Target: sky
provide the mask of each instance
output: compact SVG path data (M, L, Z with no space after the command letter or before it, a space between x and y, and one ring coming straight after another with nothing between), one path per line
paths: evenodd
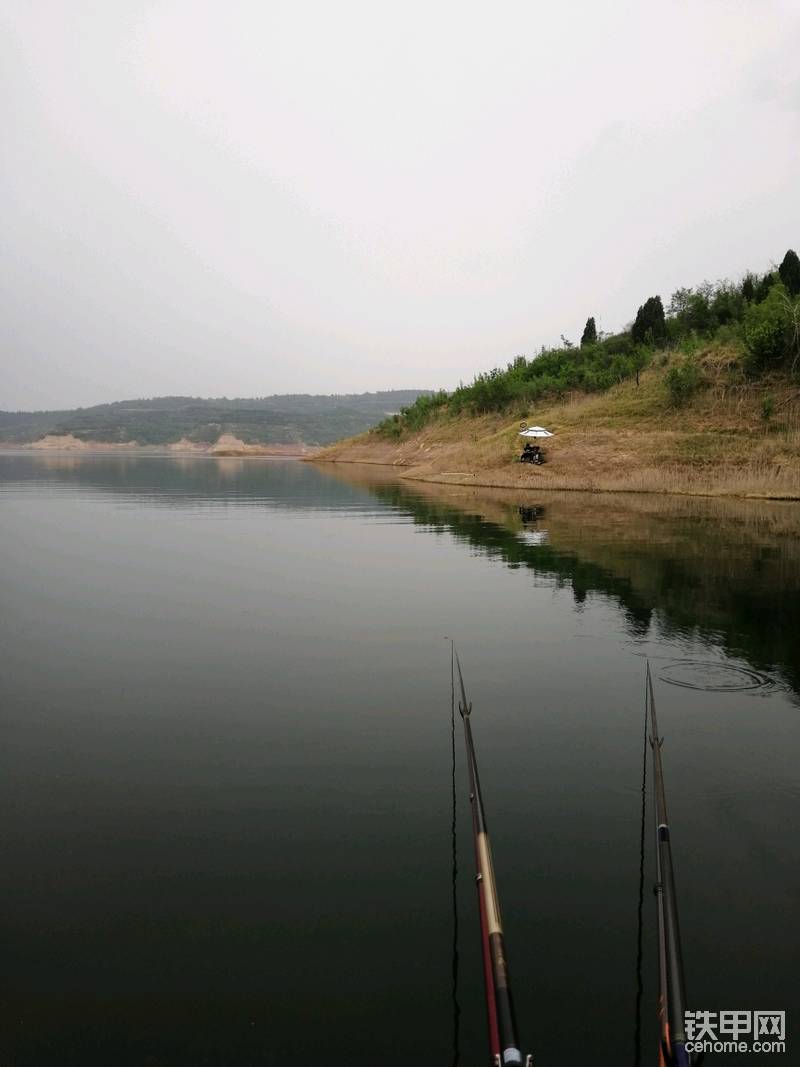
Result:
M241 0L0 0L0 116L3 133L0 299L0 409L58 408L155 395L250 396L289 392L357 392L391 388L448 388L566 336L577 341L589 314L607 331L625 327L648 296L701 282L769 268L800 243L800 7L798 0L535 0L388 2Z

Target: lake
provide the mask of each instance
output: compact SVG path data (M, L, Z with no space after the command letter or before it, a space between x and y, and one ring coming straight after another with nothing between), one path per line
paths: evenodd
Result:
M789 1053L797 1040L798 758L800 671L800 506L778 503L577 494L523 494L401 482L390 469L251 459L0 453L2 804L4 827L1 890L2 1060L17 1067L83 1065L407 1064L411 1062L486 1064L487 1057L471 832L461 732L456 732L458 956L454 961L450 636L457 641L469 693L522 1039L539 1066L655 1062L657 985L651 806L646 813L643 899L639 898L645 663L650 659L659 714L690 1005L700 1010L786 1009Z

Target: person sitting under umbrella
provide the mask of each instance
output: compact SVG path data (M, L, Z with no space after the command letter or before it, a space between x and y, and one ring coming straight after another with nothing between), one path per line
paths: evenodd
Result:
M538 443L534 445L527 440L520 458L521 462L539 464L544 461L544 454ZM519 435L528 438L548 438L554 436L551 432L542 427L536 426L530 427L523 423L522 428Z

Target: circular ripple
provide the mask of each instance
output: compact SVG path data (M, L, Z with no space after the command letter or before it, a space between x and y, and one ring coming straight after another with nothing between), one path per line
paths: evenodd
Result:
M757 689L772 685L772 679L750 669L724 664L693 661L678 661L665 666L659 674L660 679L666 683L692 689L714 692L731 692Z

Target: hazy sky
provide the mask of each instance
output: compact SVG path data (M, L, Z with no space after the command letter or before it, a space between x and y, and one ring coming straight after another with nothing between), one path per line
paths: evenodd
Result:
M0 408L55 407L170 393L231 396L445 386L567 336L576 340L589 313L604 330L624 326L648 295L778 262L788 246L800 247L800 0L579 0L509 2L196 0L0 0L3 157Z

